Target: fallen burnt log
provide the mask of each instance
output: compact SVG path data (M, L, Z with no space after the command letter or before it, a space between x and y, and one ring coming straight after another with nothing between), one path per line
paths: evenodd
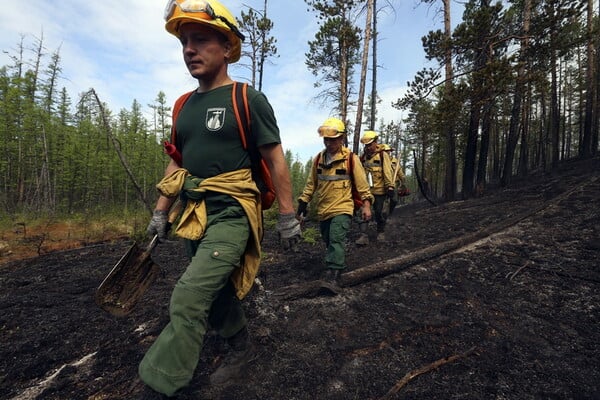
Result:
M522 213L511 216L495 224L491 225L476 232L453 239L404 255L385 260L350 271L341 275L339 284L341 288L354 286L404 270L415 265L429 261L472 244L507 229L568 197L573 191L581 189L581 184L568 190L537 207ZM278 298L285 300L318 296L322 294L338 294L338 290L330 285L324 285L322 281L318 280L282 287L273 294ZM597 178L593 178L587 184L595 182Z
M450 252L471 244L515 224L526 217L520 216L516 222L514 217L504 221L504 223L483 229L475 233L467 235L432 246L402 256L389 259L350 271L341 275L339 284L341 288L353 286L398 272L413 266L419 264L432 260ZM300 298L309 298L332 292L323 287L323 282L319 280L315 280L293 285L286 286L278 289L274 295L279 298L285 300L290 300Z

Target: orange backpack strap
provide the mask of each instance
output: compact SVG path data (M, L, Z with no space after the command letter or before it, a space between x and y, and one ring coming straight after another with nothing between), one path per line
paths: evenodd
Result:
M250 140L249 136L251 135L250 120L250 115L247 96L247 83L241 83L234 80L232 94L232 103L241 141L244 149L248 149L248 143Z
M194 90L181 95L177 100L174 105L172 115L171 141L172 144L175 144L176 136L176 122L179 114L184 105L194 92Z
M253 178L257 185L261 193L261 205L263 210L271 207L276 198L276 194L268 166L260 154L255 137L252 133L251 126L251 117L248 100L247 93L248 84L234 81L232 93L232 103L242 145L249 153Z
M172 116L171 141L164 141L164 147L165 153L171 157L180 167L182 163L181 154L176 147L176 123L179 113L183 107L185 103L194 92L195 91L190 91L180 96L176 101L174 105Z

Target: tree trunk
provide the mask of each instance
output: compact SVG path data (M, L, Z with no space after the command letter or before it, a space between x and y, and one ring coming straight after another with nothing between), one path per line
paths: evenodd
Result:
M364 37L363 42L363 49L358 98L357 103L356 119L354 133L354 142L353 151L358 154L358 144L357 140L360 135L362 123L363 106L365 93L366 79L368 64L369 45L371 38L371 24L373 12L373 0L367 0L367 11Z
M485 107L483 112L480 152L477 171L476 190L475 194L479 196L482 194L485 187L487 175L487 169L488 155L492 122L492 111L494 108L492 101L488 99L489 103Z
M376 109L377 99L377 38L378 34L377 29L377 5L376 0L372 0L373 6L372 5L373 11L372 17L373 21L372 42L373 42L372 61L372 77L371 100L371 110L370 108L371 115L369 129L374 131L375 127L377 111ZM358 150L358 140L356 140L356 147L354 150L357 154Z
M550 57L551 79L550 117L549 124L549 134L551 142L551 164L553 169L556 168L559 160L559 130L560 118L558 92L558 75L557 70L558 66L556 50L552 47ZM556 39L551 39L552 44L556 42Z
M529 140L530 124L531 102L530 86L528 84L524 92L525 99L523 109L521 115L521 134L520 155L518 173L519 176L523 177L528 175L529 165Z
M501 185L505 186L509 184L513 174L513 167L515 152L517 147L519 132L519 125L521 121L522 96L525 89L525 80L527 60L527 53L529 45L529 34L531 14L531 0L525 0L524 5L523 16L522 37L520 46L519 64L517 68L517 73L515 85L515 91L513 99L513 103L506 147L504 166L501 178ZM523 147L523 139L521 144Z
M548 137L549 133L548 122L547 99L546 101L547 95L546 91L542 88L540 101L541 103L540 128L539 137L539 148L538 152L539 156L539 164L545 172L547 169L547 159Z
M476 157L479 125L480 119L480 106L478 96L474 96L471 101L469 125L467 135L463 175L462 190L462 198L466 199L472 196L473 192L475 173Z
M494 109L494 91L492 82L488 73L485 76L485 83L483 112L481 138L478 165L477 170L476 189L475 194L480 196L483 192L487 177L487 169L489 146L492 123L492 113ZM493 62L493 46L490 44L485 47L484 56L485 54L485 63L488 65Z
M595 97L594 88L594 72L595 67L594 58L594 40L593 17L593 0L587 0L587 31L588 35L586 53L587 57L586 76L585 85L586 89L585 104L585 110L583 134L582 142L579 149L579 155L583 157L590 157L592 154L592 130L594 118L594 101Z
M487 107L491 97L491 81L490 72L486 68L492 56L490 40L491 35L489 23L484 17L477 21L478 26L476 27L478 43L474 45L473 52L473 69L471 86L470 115L469 124L466 141L466 146L464 158L464 164L462 188L462 196L464 200L470 197L474 194L474 185L475 181L477 149L479 128L481 117L482 107ZM490 0L480 0L480 6L482 10L490 9Z
M340 57L340 116L341 120L346 123L347 119L348 107L348 87L349 81L348 74L349 68L348 61L347 46L344 42L341 44Z
M593 115L592 143L591 149L592 151L592 155L596 155L598 151L599 142L600 120L600 41L597 36L594 35L596 56L595 60L596 64L595 71L595 99ZM598 9L598 15L597 19L600 20L600 3Z
M444 197L445 201L453 201L455 197L456 187L456 154L454 112L448 109L446 113L447 119L444 129L445 131L444 135L446 139L445 155L446 159L444 183ZM454 85L453 80L452 49L449 44L452 35L451 24L451 5L450 0L443 0L444 4L444 27L445 37L448 44L445 50L444 62L445 64L445 90L444 95L447 99L446 103L446 107L451 107Z
M262 39L260 55L259 70L259 78L258 91L262 91L264 65L266 57L265 41L266 41L266 30L261 30L262 35ZM266 19L267 17L267 0L265 0L264 3L263 14L263 18Z
M40 39L38 39L37 44L35 60L33 64L33 69L32 80L30 84L28 96L31 103L35 103L35 98L37 90L39 79L39 73L42 57L43 59L43 52L44 48L43 41L43 33Z

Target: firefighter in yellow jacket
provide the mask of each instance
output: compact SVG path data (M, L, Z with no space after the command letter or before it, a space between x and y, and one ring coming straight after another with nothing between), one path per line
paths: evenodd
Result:
M303 192L298 200L298 217L305 216L308 204L315 195L317 217L320 222L320 231L327 248L325 258L325 280L336 285L342 271L346 268L345 259L345 239L350 228L355 206L352 191L353 185L363 203L360 209L363 220L367 221L371 219L371 205L373 200L365 174L362 166L359 157L343 145L346 133L344 123L336 118L327 118L317 131L324 141L325 149L317 154Z
M389 211L388 216L391 216L398 202L398 189L404 185L405 176L403 172L402 167L399 163L399 161L393 154L394 148L387 144L382 144L381 146L384 151L389 155L391 161L393 181L394 183L394 195L389 201Z
M370 187L370 190L374 197L373 211L377 227L377 241L386 241L385 233L386 218L383 211L386 199L388 198L392 199L395 191L394 188L391 160L389 156L378 143L378 132L367 130L361 138L361 142L364 146L364 152L361 158L362 163L366 173ZM370 242L367 233L368 221L361 221L360 226L361 236L357 239L356 244L361 245L366 245Z

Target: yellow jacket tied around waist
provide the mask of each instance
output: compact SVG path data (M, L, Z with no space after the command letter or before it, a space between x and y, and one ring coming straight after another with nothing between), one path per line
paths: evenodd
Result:
M261 250L260 243L263 233L260 201L260 192L252 179L250 169L241 169L201 180L198 186L190 190L199 194L209 191L221 193L231 196L239 202L249 221L251 233L240 267L234 271L231 278L236 290L236 294L239 299L245 297L251 288L259 269ZM199 196L200 200L196 201L188 199L186 206L181 214L179 223L174 234L186 239L197 240L202 239L207 223L207 211L203 196ZM178 196L182 191L187 178L192 176L185 168L178 168L159 182L156 187L162 195L171 198Z

